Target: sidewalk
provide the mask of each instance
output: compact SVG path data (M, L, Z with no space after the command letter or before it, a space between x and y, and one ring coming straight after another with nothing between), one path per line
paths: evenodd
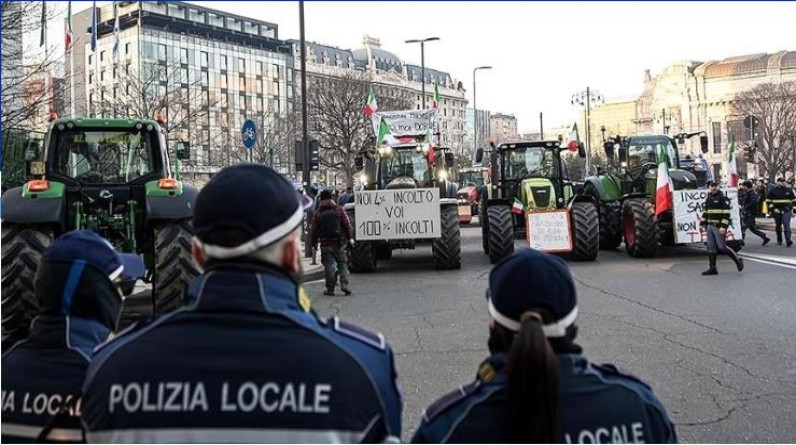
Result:
M316 253L316 265L312 265L311 258L306 258L304 255L304 242L301 246L302 251L302 255L301 259L304 272L304 282L315 281L324 278L324 270L321 264L320 259L320 253Z
M768 231L775 231L775 224L773 218L761 218L757 217L756 220L757 225L761 230ZM793 228L795 223L794 222L795 218L791 220L791 228Z

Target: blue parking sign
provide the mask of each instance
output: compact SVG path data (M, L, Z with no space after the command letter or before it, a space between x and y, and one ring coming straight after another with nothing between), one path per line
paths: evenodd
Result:
M251 149L255 146L256 142L256 126L254 122L250 119L245 121L242 127L241 133L242 137L242 141L246 149Z

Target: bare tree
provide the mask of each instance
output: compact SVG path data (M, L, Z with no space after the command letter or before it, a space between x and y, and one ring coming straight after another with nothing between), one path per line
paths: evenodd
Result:
M34 129L35 123L43 120L41 114L53 110L56 90L53 84L52 77L63 62L63 55L37 47L26 47L22 37L27 34L36 35L41 30L42 12L42 2L29 1L17 2L3 1L0 5L2 9L2 56L0 62L2 66L2 129L19 128ZM56 7L48 7L44 19L49 20L57 15ZM35 55L36 51L41 51L41 55Z
M250 150L243 147L240 141L240 128L235 128L228 122L221 121L220 139L215 145L218 150L218 159L212 164L226 166L247 162L270 165L275 168L284 168L293 162L293 156L294 142L297 136L295 125L295 116L291 116L286 113L259 113L250 117L255 123L257 127L257 138L255 146Z
M739 115L746 116L753 116L757 118L758 157L761 168L771 180L789 170L793 171L796 154L794 152L792 135L796 132L796 82L784 82L780 83L764 83L744 92L737 94L734 101L734 112Z
M310 73L307 78L307 90L308 118L311 136L320 142L321 165L343 174L348 185L352 185L355 171L354 160L358 153L367 147L373 137L373 127L371 119L363 114L363 110L371 84L367 74L359 71L350 71L340 76L330 77ZM397 110L411 108L411 94L407 91L401 91L394 88L387 89L374 85L379 108L383 110Z

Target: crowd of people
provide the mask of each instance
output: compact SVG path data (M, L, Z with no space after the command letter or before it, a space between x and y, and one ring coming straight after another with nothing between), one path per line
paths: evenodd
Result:
M794 188L794 178L786 179L780 176L774 181L763 179L754 180L753 178L742 182L739 188L738 199L740 208L742 229L744 233L748 230L763 240L762 244L766 246L771 240L757 226L756 218L770 218L774 221L777 244L783 246L783 237L786 247L793 247L791 222L796 201L796 192Z
M2 348L2 442L36 441L126 443L223 442L289 443L396 442L401 439L403 405L393 353L385 337L336 318L318 317L301 282L301 236L303 213L314 204L275 171L262 165L241 165L223 169L201 191L194 206L193 258L204 272L188 286L183 308L116 333L126 284L145 273L140 258L120 253L92 231L76 231L60 236L44 253L35 284L41 314L33 321L28 338ZM485 305L489 318L487 343L490 353L472 380L429 406L411 440L418 443L495 442L526 443L674 443L677 439L673 423L647 383L616 366L591 364L577 343L578 296L568 265L559 258L524 248L495 266L489 275ZM318 221L327 207L340 216L330 192L322 192Z

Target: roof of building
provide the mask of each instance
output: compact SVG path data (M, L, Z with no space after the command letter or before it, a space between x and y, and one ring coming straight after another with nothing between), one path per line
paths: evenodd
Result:
M717 61L708 62L698 67L696 73L703 72L706 78L715 78L722 77L739 76L758 73L764 73L769 67L774 68L791 68L796 67L796 51L784 52L785 51L772 54L764 53L745 55L732 57Z
M426 83L436 83L440 85L447 86L452 85L452 80L449 73L437 70L425 66L425 73ZM416 82L420 82L422 70L420 66L406 64L406 66L408 79Z
M371 45L370 49L375 67L377 70L386 71L393 70L399 73L403 73L403 64L399 57L394 54L379 47ZM361 48L353 51L353 56L356 61L366 67L370 62L368 58L368 53L367 48Z
M338 48L333 46L321 44L314 42L304 42L309 49L308 58L316 63L328 65L337 66L337 60L341 60L343 68L353 68L357 66L352 50ZM301 41L295 39L286 40L297 47ZM329 64L323 60L328 57Z

